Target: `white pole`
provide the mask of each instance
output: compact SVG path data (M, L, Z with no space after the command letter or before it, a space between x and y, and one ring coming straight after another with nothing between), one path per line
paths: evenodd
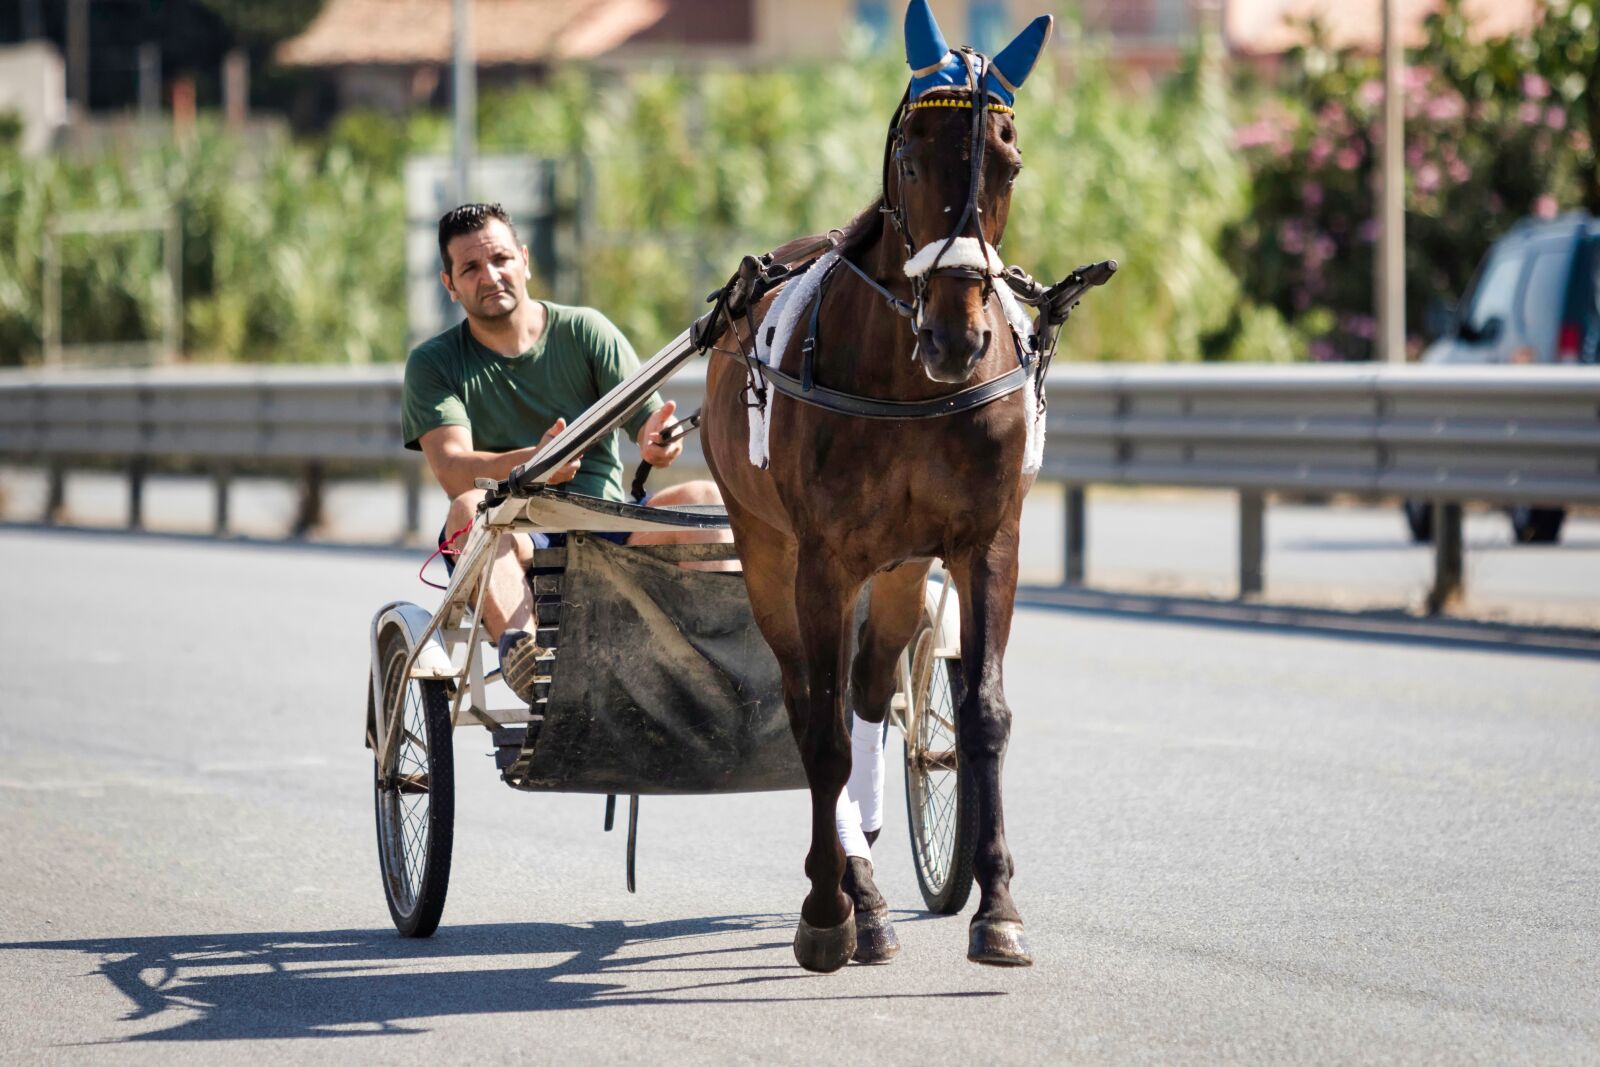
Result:
M475 67L470 37L471 29L470 7L472 0L453 0L452 41L454 150L454 198L456 206L471 200L471 167L475 149Z
M1391 363L1402 363L1406 361L1404 230L1404 110L1402 76L1403 57L1397 20L1399 0L1381 0L1383 29L1384 106L1380 190L1380 245L1378 257L1378 333L1380 341L1379 358Z

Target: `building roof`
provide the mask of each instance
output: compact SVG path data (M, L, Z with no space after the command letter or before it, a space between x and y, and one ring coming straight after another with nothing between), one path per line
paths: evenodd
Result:
M1377 50L1382 44L1382 0L1226 0L1224 7L1224 33L1231 51L1262 54L1283 52L1309 41L1304 25L1313 17L1321 24L1332 47ZM1465 0L1463 7L1474 37L1479 39L1525 32L1540 18L1540 0ZM1397 20L1404 46L1420 45L1425 37L1423 23L1426 16L1444 7L1441 0L1398 0Z
M600 55L659 22L667 10L666 0L471 0L471 37L476 60L479 65L519 65ZM351 65L389 65L447 64L451 54L452 0L328 0L319 14L301 34L282 43L275 54L278 62L289 66L328 67Z

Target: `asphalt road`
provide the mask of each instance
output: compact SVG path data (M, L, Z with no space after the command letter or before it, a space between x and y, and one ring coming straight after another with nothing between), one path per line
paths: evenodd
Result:
M1027 609L1019 613L1007 664L1016 721L1006 786L1018 894L1039 964L1029 971L990 971L964 962L965 918L924 917L909 864L898 771L877 866L906 950L895 964L820 977L799 972L788 947L803 888L804 807L801 793L644 801L638 896L624 891L621 834L602 835L599 798L520 795L500 785L477 732L458 735L458 820L450 900L435 938L411 943L393 935L379 888L360 718L370 611L396 595L429 602L412 562L391 554L10 530L0 540L0 1038L0 1062L518 1059L536 1063L1561 1063L1600 1062L1600 836L1600 660Z

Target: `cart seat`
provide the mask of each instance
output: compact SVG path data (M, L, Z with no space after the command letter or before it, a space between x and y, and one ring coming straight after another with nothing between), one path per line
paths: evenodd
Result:
M552 531L632 532L636 531L681 532L688 530L724 531L729 528L725 506L719 505L687 505L659 508L602 499L557 489L547 489L517 504L522 505L521 518L537 530Z

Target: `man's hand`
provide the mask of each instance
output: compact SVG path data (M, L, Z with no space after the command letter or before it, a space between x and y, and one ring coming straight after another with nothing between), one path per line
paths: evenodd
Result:
M571 481L578 473L582 457L580 455L565 465L552 471L548 478L548 484L554 485ZM544 450L549 443L566 428L565 418L558 418L556 422L548 429L542 437L536 455Z
M638 434L638 442L643 459L655 467L666 467L676 460L683 451L682 439L677 439L668 444L661 444L659 438L662 432L676 425L677 421L673 416L676 409L676 401L668 400L648 418Z

